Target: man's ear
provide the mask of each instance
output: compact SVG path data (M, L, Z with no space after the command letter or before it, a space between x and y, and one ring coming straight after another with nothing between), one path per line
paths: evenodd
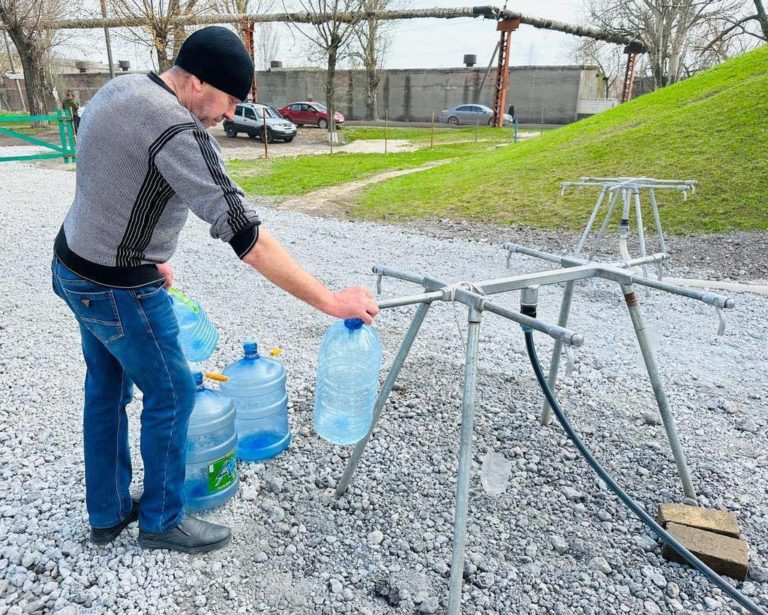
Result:
M191 81L192 87L194 92L199 93L203 90L203 88L204 82L200 80L197 76L193 75L191 75Z

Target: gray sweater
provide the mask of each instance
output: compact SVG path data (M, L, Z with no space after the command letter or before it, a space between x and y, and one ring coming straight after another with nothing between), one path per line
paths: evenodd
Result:
M116 287L135 287L160 279L154 265L168 261L174 252L189 209L210 224L210 235L230 243L240 259L250 250L258 238L259 217L245 205L243 191L230 180L224 169L218 145L197 119L179 103L174 93L155 74L145 75L128 75L113 79L100 89L86 107L78 137L75 197L56 242L55 254L73 271L96 282Z

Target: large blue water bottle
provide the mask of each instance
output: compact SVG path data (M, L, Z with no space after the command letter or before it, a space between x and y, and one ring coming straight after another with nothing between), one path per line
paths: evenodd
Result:
M204 387L202 374L198 372L193 374L196 385L195 406L190 417L187 435L186 474L184 486L185 508L191 511L208 509L220 505L230 498L238 490L239 484L235 455L237 439L235 428L235 411L233 402L229 398Z
M170 288L169 292L172 300L174 312L179 326L179 343L188 362L201 362L207 360L214 351L219 338L217 330L209 320L198 302L185 296L175 288Z
M238 436L237 459L248 461L268 459L277 455L288 447L291 441L287 410L286 376L284 366L277 360L259 355L257 345L254 341L243 343L244 357L226 367L222 373L229 379L221 384L221 392L233 400L236 410L236 428Z
M378 335L374 328L363 324L362 319L348 319L336 323L328 329L323 338L319 353L313 419L313 424L318 435L332 443L343 445L353 444L365 437L371 427L378 386L378 379L381 362L381 347Z

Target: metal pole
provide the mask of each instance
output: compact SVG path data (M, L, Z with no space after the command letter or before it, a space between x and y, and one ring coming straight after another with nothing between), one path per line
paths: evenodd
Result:
M469 308L468 331L465 365L464 386L460 443L459 464L454 522L454 529L449 589L448 615L460 615L466 535L471 459L474 410L476 394L477 365L481 312L475 308Z
M633 190L633 194L635 206L638 229L638 236L640 248L640 255L642 259L647 255L644 235L644 231L640 200L639 191L636 186ZM648 277L648 271L647 264L643 263L642 268L644 277Z
M660 245L660 251L666 254L666 247L657 203L654 188L649 188L649 197L654 218L658 238ZM660 281L663 277L663 263L658 263L658 277Z
M388 154L388 108L386 108L385 111L384 137L384 154Z
M657 402L667 436L677 467L678 473L682 482L685 495L696 500L696 493L692 484L683 449L679 440L675 423L663 387L653 351L649 342L633 285L622 285L622 290L641 351Z
M554 345L548 376L548 383L554 394L556 386L563 343L561 339L556 339ZM560 312L557 325L564 328L567 324L571 305L575 282L571 281L566 283L565 289L561 303ZM548 402L545 398L540 419L541 425L549 425L551 418L551 409Z
M607 187L603 187L599 195L590 217L578 244L574 255L576 256L580 255L586 241L594 223L607 191Z
M374 429L377 424L383 408L421 326L430 307L430 303L421 303L418 308L413 318L410 326L405 336L375 403L373 420L369 432L356 446L346 466L343 474L334 492L337 497L343 495L347 489L357 466Z
M110 79L114 78L114 70L112 54L111 41L109 29L106 25L104 28L105 38L107 51ZM107 17L106 0L100 0L101 10L102 16L105 20Z
M431 130L431 135L430 148L434 148L434 142L435 120L435 112L433 109L432 113Z
M612 195L611 198L606 216L602 224L591 250L588 260L593 260L611 219L619 198L619 192L615 191Z
M264 148L264 158L267 159L268 157L268 136L267 121L266 108L263 108L263 132L262 137Z
M10 68L12 73L16 73L13 59L11 49L8 38L7 33L5 29L2 29L3 33L4 41L9 61ZM24 96L23 96L20 84L20 80L14 79L19 97L24 111L27 111L26 101Z

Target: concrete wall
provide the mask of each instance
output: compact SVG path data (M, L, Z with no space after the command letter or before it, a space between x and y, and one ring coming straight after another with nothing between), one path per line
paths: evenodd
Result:
M451 69L416 69L383 71L378 89L379 115L384 117L384 111L388 109L390 119L404 121L430 121L432 113L461 103L476 102L492 106L495 73L490 73L483 84L486 68L455 68ZM577 116L577 100L584 98L598 98L604 95L604 82L597 68L574 66L550 67L532 66L511 68L506 106L512 105L523 123L543 122L547 124L562 124L574 121ZM258 97L263 102L278 106L297 100L325 100L325 73L321 70L276 69L257 73ZM348 119L362 119L366 118L365 97L365 80L363 71L340 71L336 79L337 107Z
M475 102L491 106L494 92L494 70L490 72L481 89L486 68L452 68L448 69L415 69L382 71L378 92L379 117L383 118L386 109L391 120L410 121L430 121L432 113L463 103ZM603 79L597 68L586 66L524 66L511 68L505 110L512 104L522 123L564 124L577 120L577 101L584 99L597 99L605 96ZM317 69L275 69L256 73L259 100L278 107L297 100L325 101L325 71ZM366 119L364 71L340 71L336 78L337 108L349 119ZM71 88L80 102L86 102L109 78L108 72L62 74L56 78L60 95ZM4 95L13 109L21 109L14 83L11 79L0 78L0 98Z

